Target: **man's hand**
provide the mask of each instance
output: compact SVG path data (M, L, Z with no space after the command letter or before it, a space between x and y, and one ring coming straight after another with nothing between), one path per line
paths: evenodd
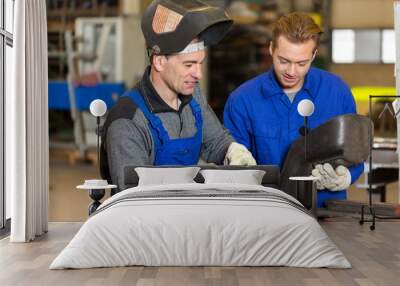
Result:
M341 165L335 169L328 163L322 165L320 164L316 165L312 171L312 175L319 178L316 185L317 189L328 189L332 191L339 191L347 189L351 183L351 175L349 170L345 167Z
M224 164L229 165L243 165L247 166L256 165L256 162L251 153L247 149L244 145L234 142L233 141L229 147L225 157Z

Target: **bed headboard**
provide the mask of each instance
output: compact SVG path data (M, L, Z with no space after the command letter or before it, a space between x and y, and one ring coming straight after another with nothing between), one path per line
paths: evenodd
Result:
M202 170L207 169L235 170L244 170L251 169L264 170L266 173L262 180L262 185L268 187L279 188L280 184L280 171L278 166L268 165L246 166L233 166L211 165L198 165ZM137 174L134 169L139 166L126 166L124 170L124 182L125 186L120 186L121 190L137 186L139 179ZM195 181L199 183L203 183L204 179L200 173L195 177ZM155 166L157 167L184 167L186 166ZM156 167L154 166L140 166L141 167Z

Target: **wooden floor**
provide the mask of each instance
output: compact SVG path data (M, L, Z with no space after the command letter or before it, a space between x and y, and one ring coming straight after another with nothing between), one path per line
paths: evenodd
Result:
M338 269L314 269L279 267L132 267L77 270L48 270L49 265L58 253L63 249L80 227L82 223L50 223L49 233L31 243L23 244L10 244L7 238L0 241L0 286L32 285L135 285L139 286L162 285L172 286L185 285L225 285L229 286L240 285L291 285L380 285L385 286L400 285L400 221L386 221L378 222L376 231L370 231L368 225L360 226L355 219L336 219L320 222L331 238L344 253L354 267L348 270Z

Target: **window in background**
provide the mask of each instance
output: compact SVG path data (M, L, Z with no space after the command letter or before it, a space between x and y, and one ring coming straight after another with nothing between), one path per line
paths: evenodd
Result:
M13 32L13 24L14 6L14 0L5 0L5 22L5 30L10 33L12 34Z
M353 30L333 30L332 35L332 61L335 63L350 63L354 62L354 56L355 44L354 46L355 38L355 34Z
M3 6L4 2L0 1L0 229L4 228L5 224L5 204L4 181L4 146L3 148L4 142L4 122L3 118L4 108L4 75L5 65L4 67L5 35L3 30L4 22L4 17Z
M10 97L11 93L11 77L12 73L11 71L13 64L12 50L12 46L6 44L5 47L5 78L4 76L5 82L5 97ZM5 194L5 220L10 219L11 217L11 194L9 190L6 189L4 190ZM4 177L2 178L5 178L5 167L3 170ZM4 127L3 129L3 136L4 134ZM4 145L3 146L3 150L5 150ZM4 105L4 99L3 101L3 107ZM5 185L3 180L3 186ZM5 126L5 124L2 125ZM4 163L3 166L5 166Z
M10 194L6 193L4 185L5 172L4 156L5 152L4 147L4 125L5 127L4 118L4 111L5 98L10 94L11 90L10 81L12 64L12 57L11 55L13 42L14 0L0 0L0 236L4 235L4 232L9 230L9 223L6 224L6 221L9 222L10 214Z
M382 31L382 62L385 63L395 63L396 52L395 49L395 31L393 30L387 29Z
M334 29L332 32L332 63L394 63L395 59L394 30L390 29L380 30L382 29Z
M381 54L380 48L381 48L381 30L359 30L355 32L355 36L354 40L355 44L354 54L355 58L355 62L362 63L376 63L380 62L381 58L380 54Z

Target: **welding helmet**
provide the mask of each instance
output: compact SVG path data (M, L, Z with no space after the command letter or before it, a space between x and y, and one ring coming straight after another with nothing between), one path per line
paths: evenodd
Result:
M213 6L198 0L154 0L148 7L144 13L142 19L141 26L147 47L151 54L156 54L165 55L186 52L194 52L202 49L206 46L212 45L217 43L226 35L233 23L222 7ZM199 42L193 45L189 45L196 37Z

